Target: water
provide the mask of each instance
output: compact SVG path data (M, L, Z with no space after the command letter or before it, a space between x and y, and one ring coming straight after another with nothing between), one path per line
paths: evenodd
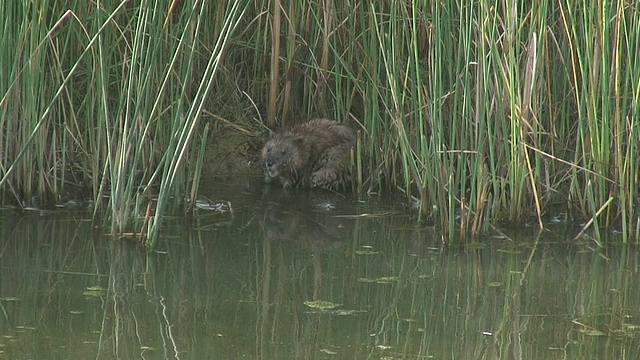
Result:
M201 191L202 199L211 204L230 204L232 212L201 210L190 220L169 219L157 252L146 251L128 239L113 239L87 221L88 214L63 211L24 214L2 213L0 236L0 359L516 359L640 359L640 294L638 252L636 246L611 245L599 248L589 239L573 241L577 227L561 224L541 233L532 228L502 229L459 248L444 247L441 235L433 228L415 226L403 205L374 198L362 203L327 193L266 191L255 180L219 180Z

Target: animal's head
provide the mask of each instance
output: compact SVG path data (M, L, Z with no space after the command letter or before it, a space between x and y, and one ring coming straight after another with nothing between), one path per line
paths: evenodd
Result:
M265 163L267 177L274 178L280 176L286 176L291 170L292 164L298 151L298 144L299 139L287 138L283 138L276 135L266 143L262 151L262 155Z

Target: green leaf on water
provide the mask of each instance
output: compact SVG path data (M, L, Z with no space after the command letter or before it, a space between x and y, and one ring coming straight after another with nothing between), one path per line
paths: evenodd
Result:
M95 286L91 287L87 287L83 293L84 296L96 297L100 297L104 295L105 294L105 290L103 288Z
M380 254L380 252L379 251L367 250L358 250L354 252L356 253L354 254L361 255L373 255Z
M375 279L367 278L359 278L358 281L363 282L373 283L384 284L390 284L398 281L399 278L394 276L389 276L387 277L380 277Z
M355 315L363 313L367 313L366 312L365 310L343 310L337 309L339 310L336 310L331 314L341 316Z
M15 302L23 300L21 298L11 297L0 297L0 301L11 302Z
M318 309L322 310L333 309L341 305L341 304L334 303L329 301L317 300L315 301L305 301L304 304L305 305L311 308Z
M603 336L606 335L602 332L598 330L594 329L581 329L577 330L589 336Z

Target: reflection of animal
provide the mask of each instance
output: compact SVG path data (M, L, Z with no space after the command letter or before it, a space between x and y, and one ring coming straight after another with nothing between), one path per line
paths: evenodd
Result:
M294 211L287 209L277 207L269 206L265 211L261 224L264 232L265 240L273 241L290 244L294 244L311 252L319 254L345 245L347 236L351 228L350 223L342 218L331 217L321 213L314 213L307 210L297 209Z
M285 188L323 188L333 190L344 190L348 188L351 180L350 163L350 149L355 145L355 134L349 127L328 119L315 119L285 131L275 134L265 145L262 151L262 155L266 165L265 178L267 182L277 181Z

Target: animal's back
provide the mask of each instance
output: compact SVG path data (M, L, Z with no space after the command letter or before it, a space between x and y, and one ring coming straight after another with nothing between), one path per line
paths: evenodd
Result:
M353 131L347 126L328 119L315 119L274 135L267 143L263 149L263 156L266 166L265 179L269 182L273 181L280 182L283 187L316 188L323 188L335 190L342 190L348 188L350 184L350 150L355 144L355 136Z

